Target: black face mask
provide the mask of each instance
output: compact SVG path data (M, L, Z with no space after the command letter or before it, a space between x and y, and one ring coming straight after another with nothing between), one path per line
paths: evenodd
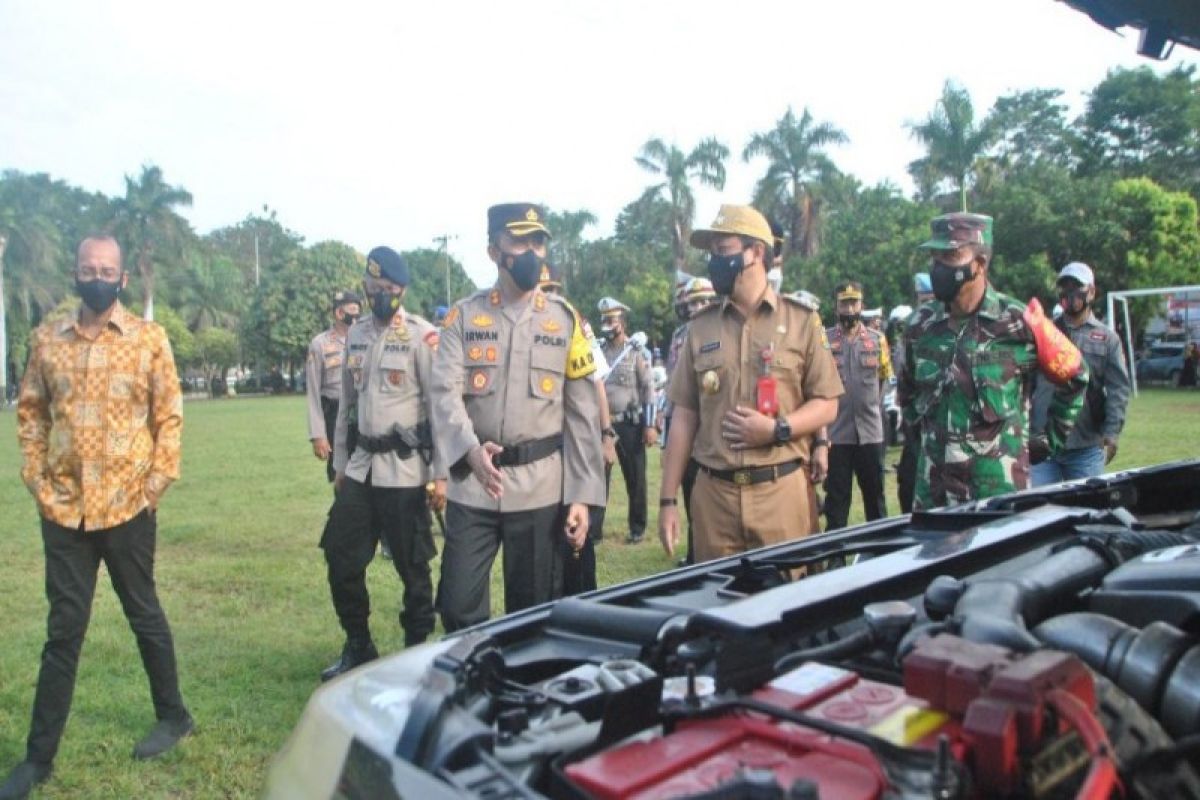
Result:
M373 315L380 321L386 321L392 318L401 305L401 300L399 295L391 293L390 291L384 290L370 295L369 300Z
M517 256L502 254L502 265L507 269L515 284L523 291L530 291L537 286L544 261L531 249Z
M718 295L731 295L737 278L745 266L744 257L744 251L729 256L711 255L708 264L708 273L714 289Z
M855 327L861 319L861 313L838 313L838 320L842 327L849 330Z
M947 304L952 302L957 296L963 285L974 277L972 269L973 262L957 267L953 267L936 262L931 266L930 275L933 294L937 300Z
M84 282L76 279L76 290L85 305L98 314L107 311L116 301L122 289L120 281L106 281L98 279Z
M353 325L358 318L358 315L343 311L340 317L340 321L347 326Z

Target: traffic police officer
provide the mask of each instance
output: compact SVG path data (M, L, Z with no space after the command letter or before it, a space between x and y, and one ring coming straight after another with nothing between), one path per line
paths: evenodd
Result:
M488 209L489 256L498 266L497 284L454 304L447 317L436 362L433 390L438 445L450 467L449 502L438 606L447 632L487 620L490 611L489 576L497 550L503 543L506 612L551 600L562 591L562 547L582 548L588 529L588 505L604 504L600 429L595 388L588 379L595 367L581 321L565 301L536 289L550 236L542 207L528 203L508 203ZM559 507L567 506L565 521Z
M1095 279L1091 267L1079 262L1065 265L1058 277L1057 284L1063 315L1056 323L1082 353L1088 367L1089 379L1085 401L1064 449L1057 454L1033 465L1031 469L1032 484L1036 486L1099 475L1115 456L1130 394L1130 380L1120 339L1116 333L1097 319L1091 309L1096 293ZM1034 441L1040 442L1053 396L1054 385L1039 376L1031 414L1031 458L1036 462Z
M825 331L846 393L839 398L838 416L826 435L814 442L814 459L828 457L828 473L825 483L826 496L825 507L827 530L836 530L846 526L850 506L853 480L856 476L863 501L866 520L870 521L886 517L883 480L883 459L885 444L882 410L883 387L893 374L883 334L863 323L861 316L863 293L860 282L848 281L835 288L838 324Z
M936 300L915 312L905 333L904 370L897 385L898 401L911 428L919 423L920 441L913 508L918 510L961 503L1027 488L1029 467L1027 410L1036 369L1056 383L1049 406L1046 433L1051 453L1062 448L1079 411L1088 379L1087 370L1079 351L1048 320L1035 300L1026 306L996 291L987 280L992 253L992 217L962 212L937 217L931 222L932 238L920 246L933 252L931 283Z
M322 540L333 604L347 638L340 659L321 675L325 681L378 656L368 626L370 604L364 575L380 536L389 544L393 564L405 587L400 622L406 647L423 642L435 626L430 562L436 553L431 528L430 505L439 510L445 498L445 470L432 445L430 382L439 333L426 319L405 312L402 301L410 278L406 261L390 247L378 247L369 252L364 287L372 315L353 324L348 333L333 459L337 471L335 500Z
M610 297L603 297L597 306L601 314L601 335L605 342L604 354L610 368L605 386L616 435L616 449L628 497L628 543L635 544L643 540L647 520L646 499L646 447L655 445L657 438L651 364L640 345L628 336L628 306ZM605 477L607 496L611 475L611 466L606 466ZM603 512L599 517L602 526L604 517Z
M360 299L353 291L337 291L333 299L334 323L332 327L314 337L310 344L306 362L306 385L310 438L315 456L326 463L328 480L332 482L335 474L332 458L332 445L341 389L342 364L345 350L347 331L357 318L361 310Z
M842 388L818 315L798 302L776 294L767 284L766 269L772 258L772 233L762 214L750 207L725 205L710 228L694 231L690 244L709 251L709 277L722 299L692 319L668 392L674 407L671 430L665 454L660 501L659 534L665 549L672 554L680 536L676 497L689 454L701 465L692 497L697 563L804 535L812 532L805 464L809 455L808 436L834 420Z

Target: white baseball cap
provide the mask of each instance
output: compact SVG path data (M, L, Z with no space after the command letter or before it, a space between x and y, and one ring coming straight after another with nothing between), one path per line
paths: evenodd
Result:
M1058 276L1057 282L1069 278L1074 279L1084 286L1089 287L1094 286L1094 275L1092 269L1087 265L1081 262L1072 262L1063 267Z

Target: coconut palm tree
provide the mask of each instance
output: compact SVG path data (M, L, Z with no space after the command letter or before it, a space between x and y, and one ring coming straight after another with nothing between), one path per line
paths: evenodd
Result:
M145 318L152 321L155 284L155 262L164 258L181 256L184 243L191 233L189 224L175 212L175 207L192 205L192 195L183 188L168 185L163 179L162 170L157 166L145 165L137 178L125 175L126 190L125 197L116 202L116 227L137 269L142 285Z
M562 270L565 287L569 289L570 284L577 271L581 246L583 242L583 231L588 227L598 223L598 218L590 210L583 209L574 211L548 212L548 225L554 236L550 243L550 255Z
M821 200L815 184L835 174L837 169L822 150L829 145L843 144L849 141L845 133L830 122L815 122L807 106L798 120L790 106L772 130L754 134L741 154L745 162L762 155L769 161L767 171L757 184L754 201L756 206L774 216L783 218L787 226L789 249L806 257L815 256L818 248Z
M724 162L730 155L729 149L712 137L700 141L696 147L686 154L674 144L668 145L659 138L652 138L645 143L635 160L638 165L652 174L662 176L663 181L647 188L643 195L643 199L665 193L671 208L670 220L672 249L674 256L674 270L682 270L687 266L686 248L695 211L695 200L692 188L693 181L719 190L724 188L726 176Z
M0 183L0 189L12 189L0 193L0 407L7 398L8 358L8 311L10 303L27 331L39 316L55 306L64 293L64 280L55 264L60 242L59 232L47 217L28 208L20 195L22 189L14 182Z
M952 180L960 196L961 210L967 211L967 187L971 174L977 167L976 162L993 141L991 126L976 124L973 106L968 91L947 80L933 111L923 122L908 124L911 134L926 147L927 155L909 164L909 172L919 184L928 186L932 177Z

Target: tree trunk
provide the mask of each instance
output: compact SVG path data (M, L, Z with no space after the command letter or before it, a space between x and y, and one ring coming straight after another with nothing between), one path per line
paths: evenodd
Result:
M8 371L8 363L6 317L6 301L4 289L4 258L7 242L7 238L0 234L0 409L6 408L8 397L8 387L7 383Z
M672 234L672 244L675 266L675 271L686 271L687 260L683 232L683 227L677 219L673 221Z

